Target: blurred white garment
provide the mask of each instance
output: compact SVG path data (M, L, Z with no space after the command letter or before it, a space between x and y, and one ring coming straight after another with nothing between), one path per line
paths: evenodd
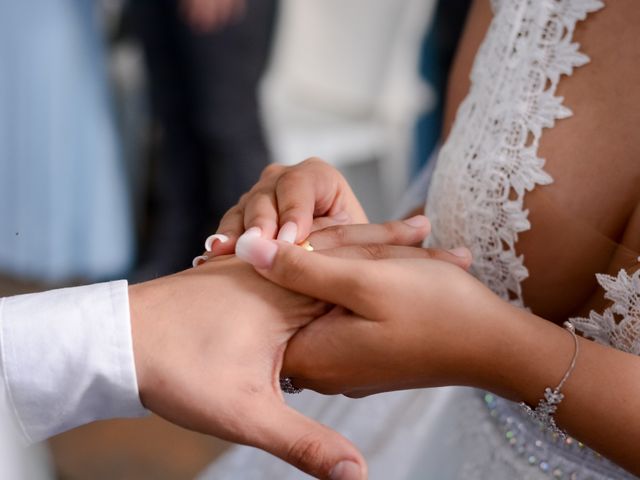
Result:
M277 163L295 164L311 156L318 156L339 168L375 160L385 202L393 206L399 199L407 184L415 123L419 115L433 107L433 92L421 79L419 71L420 52L424 35L431 21L435 4L435 0L324 0L320 2L292 0L283 0L274 53L262 90L262 103L266 127L274 158Z
M127 270L132 259L133 242L124 170L106 82L104 45L93 2L82 0L22 0L0 2L0 272L46 281L64 281L72 278L103 279L114 277Z
M15 425L7 406L4 385L0 385L0 478L10 480L52 480L57 478L54 471L53 464L45 445L40 444L25 448L20 442L15 430Z
M370 480L399 480L415 478L438 479L447 477L431 476L413 476L415 471L420 468L431 446L436 447L440 444L440 437L434 437L433 432L441 426L447 431L446 423L456 419L443 417L451 398L456 395L457 388L444 388L427 390L415 390L382 394L356 400L340 396L329 397L306 391L294 396L287 396L287 403L294 408L336 430L354 442L363 453L368 462ZM234 447L199 476L199 480L265 480L269 479L288 480L313 478L263 451L247 447Z

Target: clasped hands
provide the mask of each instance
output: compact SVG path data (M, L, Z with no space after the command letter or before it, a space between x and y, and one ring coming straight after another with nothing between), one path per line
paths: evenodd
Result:
M331 179L313 183L329 192L308 190L296 200L297 182L276 203L269 199L278 192L275 185L268 185L278 173L271 168L256 187L223 219L219 230L230 240L213 244L214 257L198 267L170 276L130 287L133 341L141 400L146 407L174 423L227 440L262 448L316 477L346 480L367 478L366 462L355 446L339 434L298 413L284 403L279 384L280 375L291 377L296 385L329 394L341 393L356 397L384 391L454 384L483 386L486 364L476 361L492 348L492 335L485 330L479 311L490 311L500 301L465 271L472 259L465 249L449 251L417 247L429 233L429 221L422 216L381 225L370 225L348 187L337 183L326 187ZM292 222L283 218L287 200L303 202L301 211L287 210L304 218ZM312 253L294 245L308 237L316 250ZM311 162L311 167L325 166Z

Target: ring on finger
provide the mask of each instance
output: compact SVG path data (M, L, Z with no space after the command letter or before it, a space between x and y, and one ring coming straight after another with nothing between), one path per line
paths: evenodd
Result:
M315 250L312 244L311 244L309 240L305 240L305 241L298 245L301 247L306 250L310 252L312 252Z

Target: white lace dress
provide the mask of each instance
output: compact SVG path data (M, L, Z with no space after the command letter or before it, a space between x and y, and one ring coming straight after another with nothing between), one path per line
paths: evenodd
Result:
M555 94L559 78L590 61L571 39L577 22L604 6L600 0L493 0L495 17L473 65L471 90L460 107L450 137L441 150L430 187L427 212L433 226L430 244L443 247L470 246L474 256L473 273L501 297L523 307L521 282L529 275L522 256L516 255L515 246L518 234L531 228L523 204L525 193L554 180L544 171L544 161L536 155L543 128L551 128L556 120L572 114ZM497 397L470 389L450 388L389 393L355 401L340 397L325 397L307 392L289 399L293 407L343 433L361 448L370 465L370 479L499 480L515 479L540 480L551 478L595 480L635 478L572 439L562 440L542 431L523 414L518 406ZM588 319L572 319L581 331L600 342L640 355L640 271L631 276L622 271L615 277L597 277L613 305L601 314L592 312ZM287 479L308 477L264 452L244 447L234 447L200 477L210 479Z

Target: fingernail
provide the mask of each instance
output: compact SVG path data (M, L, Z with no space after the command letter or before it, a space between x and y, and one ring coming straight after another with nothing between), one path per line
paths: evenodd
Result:
M472 256L470 250L464 247L459 247L448 250L448 252L458 257L463 258L468 258Z
M201 255L194 258L192 262L192 265L194 268L207 261L209 257L205 255Z
M215 234L208 237L205 242L205 250L209 253L212 249L213 244L216 240L221 243L225 243L229 241L229 237L227 235L221 234Z
M416 216L406 219L403 222L408 225L415 228L421 228L429 224L428 218L423 215L416 215Z
M243 237L253 237L258 236L258 237L262 235L262 231L260 227L252 227L248 229L240 236Z
M247 235L246 233L238 239L236 246L236 253L237 257L249 263L258 268L270 268L272 264L278 249L278 245L275 241L266 239L255 235Z
M281 228L278 234L277 239L291 244L295 243L296 237L297 237L298 227L296 223L292 222L286 222Z
M340 462L331 470L330 475L330 480L363 480L363 474L362 469L359 464L352 461L345 460Z

